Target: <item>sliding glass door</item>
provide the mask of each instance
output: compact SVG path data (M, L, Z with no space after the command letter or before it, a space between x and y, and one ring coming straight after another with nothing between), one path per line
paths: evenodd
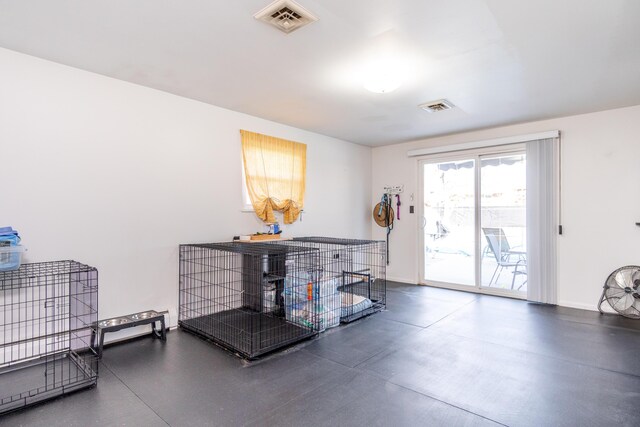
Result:
M424 208L423 212L424 234L424 277L428 282L452 283L469 286L475 286L476 280L475 249L475 174L476 160L471 158L433 163L423 164L424 188Z
M423 219L421 232L422 272L423 283L446 287L517 296L525 296L527 279L526 226L526 158L523 150L496 153L485 150L472 155L426 159L419 163L422 188L420 194Z
M526 291L526 175L526 161L524 153L480 156L480 185L481 257L481 286L498 289Z

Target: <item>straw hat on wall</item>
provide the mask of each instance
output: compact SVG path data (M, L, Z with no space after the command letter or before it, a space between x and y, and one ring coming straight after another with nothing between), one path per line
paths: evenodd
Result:
M381 207L382 202L375 205L373 212L373 218L376 223L381 227L387 227L393 224L394 220L394 211L392 207L387 207L386 204ZM389 213L389 218L387 221L387 210Z

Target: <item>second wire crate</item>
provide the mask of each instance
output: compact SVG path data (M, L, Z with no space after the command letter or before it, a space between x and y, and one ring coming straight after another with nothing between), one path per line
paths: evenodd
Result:
M373 313L383 310L386 306L386 246L385 241L335 238L329 237L299 237L292 240L273 241L273 245L280 245L318 250L318 276L320 284L333 284L338 299L331 299L339 304L339 315L341 322L347 323Z

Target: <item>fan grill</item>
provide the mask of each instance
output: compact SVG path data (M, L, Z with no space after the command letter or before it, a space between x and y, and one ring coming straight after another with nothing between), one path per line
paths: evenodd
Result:
M604 313L601 306L605 300L613 310L625 317L635 319L640 319L640 266L626 266L618 269L611 273L606 280L601 298L598 306L599 312Z

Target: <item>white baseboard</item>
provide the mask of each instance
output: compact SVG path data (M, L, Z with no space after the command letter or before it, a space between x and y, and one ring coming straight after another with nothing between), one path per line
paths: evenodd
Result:
M386 278L386 280L391 281L417 285L415 279L393 277L391 277L387 275Z
M589 304L577 303L569 301L558 301L557 305L564 307L580 309L592 311L597 311L597 305L593 304Z

